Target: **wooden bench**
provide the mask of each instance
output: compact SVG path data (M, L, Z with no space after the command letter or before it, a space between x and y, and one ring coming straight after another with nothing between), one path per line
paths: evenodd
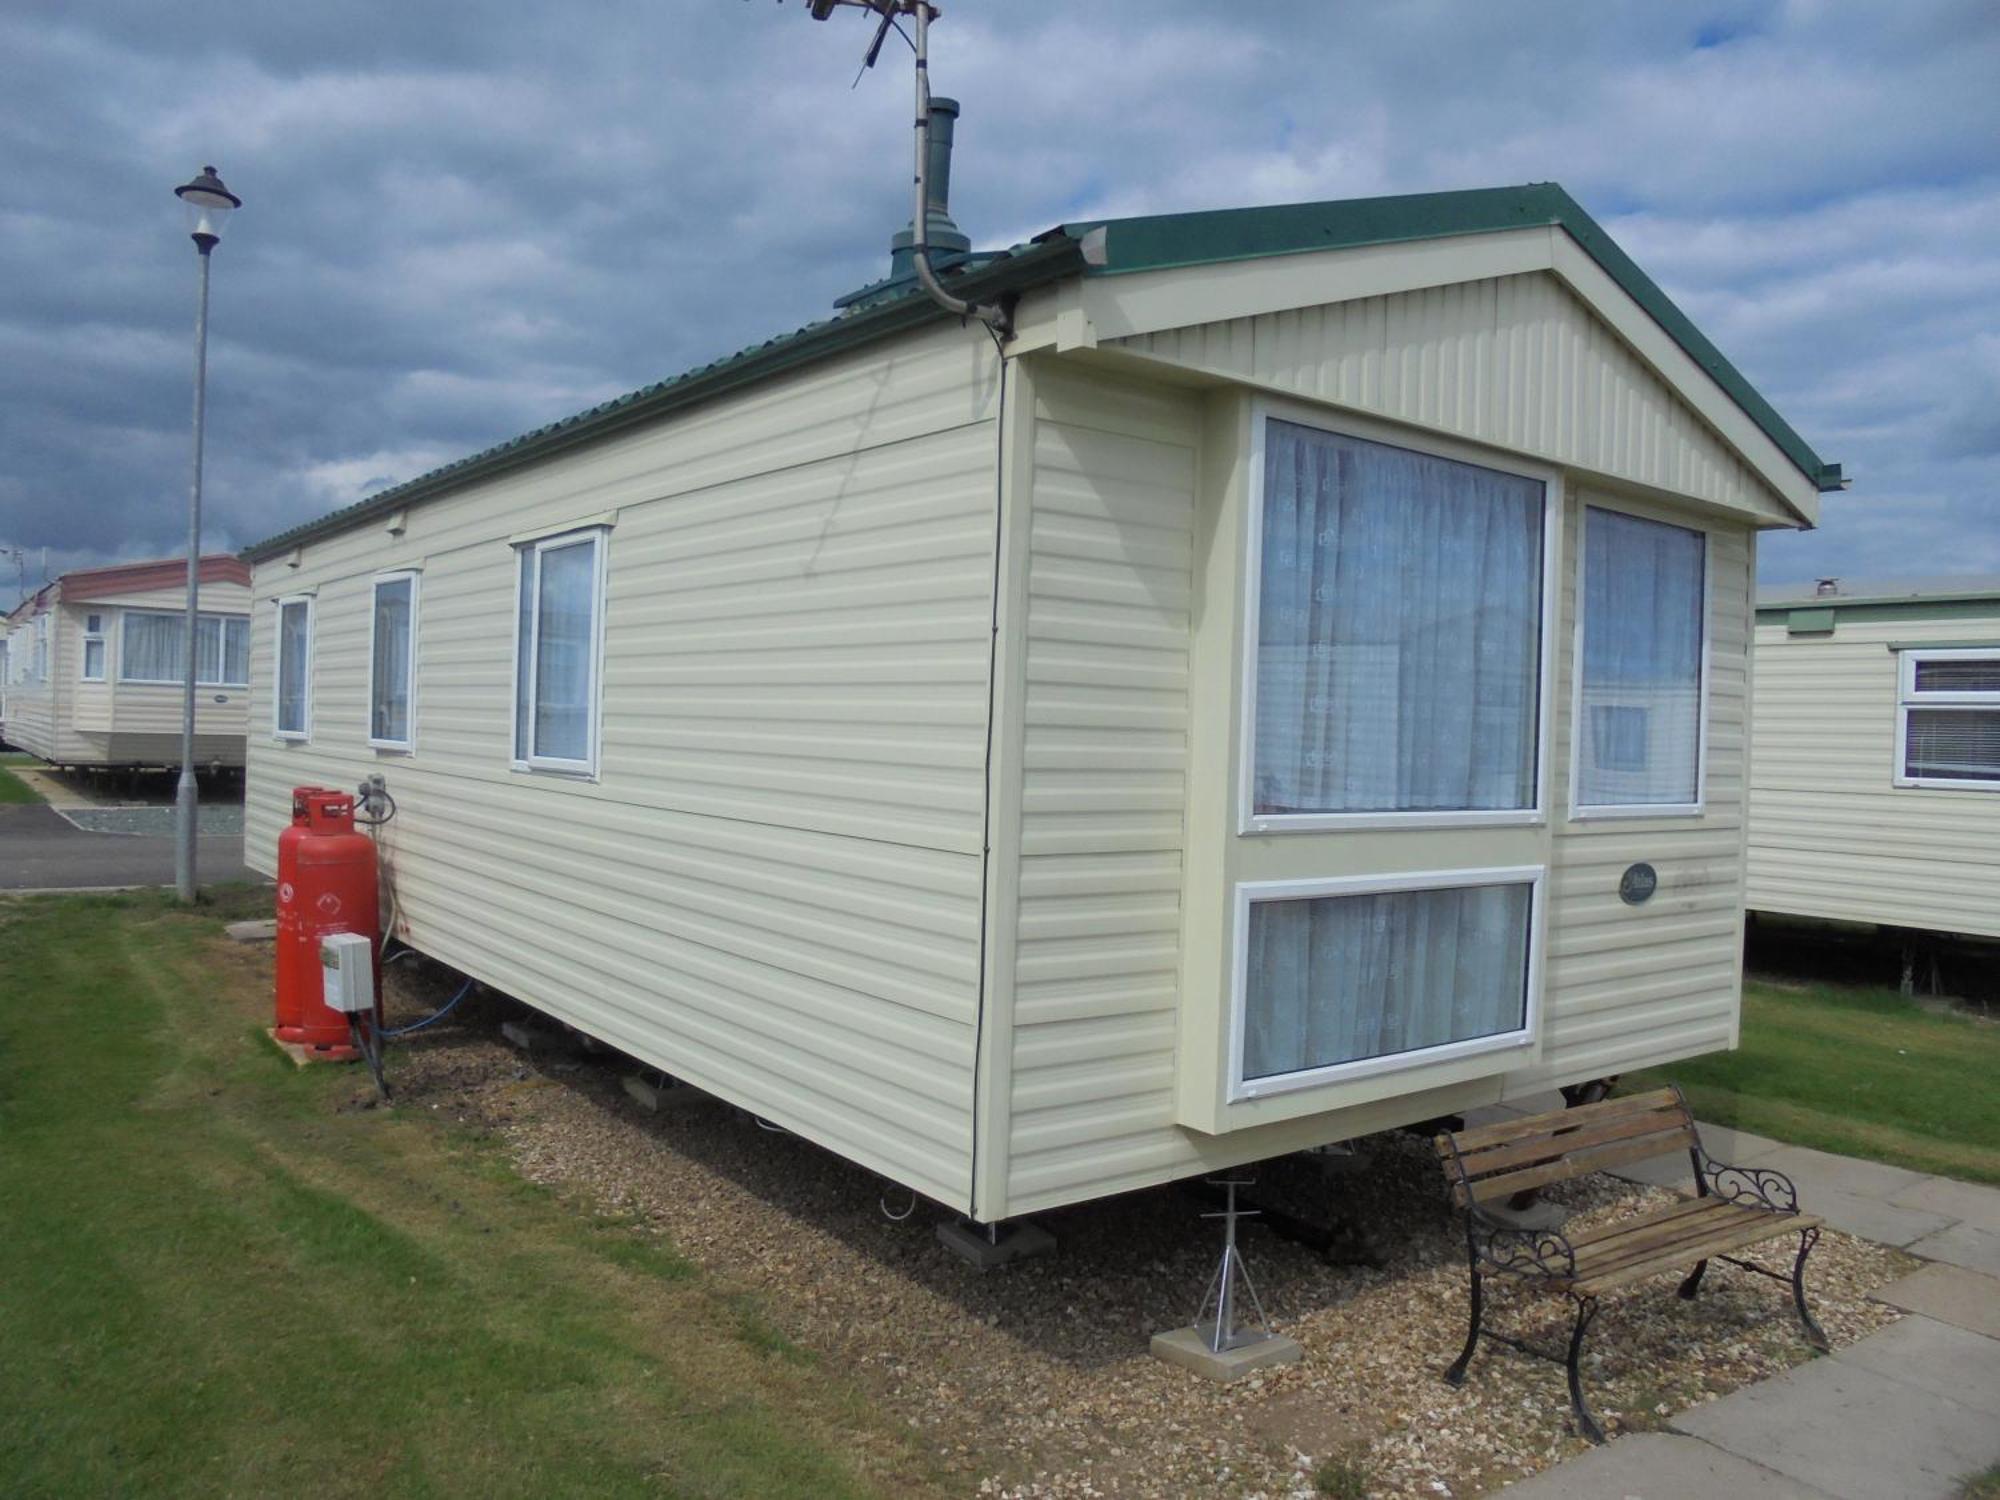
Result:
M1454 1386L1462 1382L1481 1335L1565 1365L1579 1428L1596 1444L1606 1440L1583 1398L1578 1366L1582 1342L1603 1294L1657 1274L1690 1266L1678 1289L1681 1298L1693 1299L1709 1260L1718 1259L1784 1281L1784 1275L1728 1254L1784 1235L1799 1234L1800 1245L1789 1280L1807 1339L1819 1350L1829 1345L1806 1305L1804 1263L1819 1236L1821 1219L1798 1212L1796 1187L1781 1171L1718 1164L1702 1147L1694 1120L1677 1087L1436 1136L1454 1202L1466 1211L1471 1323L1463 1350L1445 1376ZM1498 1202L1525 1191L1681 1150L1691 1156L1696 1197L1663 1209L1572 1235L1513 1224L1494 1211ZM1506 1275L1572 1298L1577 1309L1565 1359L1482 1327L1482 1281L1489 1275Z

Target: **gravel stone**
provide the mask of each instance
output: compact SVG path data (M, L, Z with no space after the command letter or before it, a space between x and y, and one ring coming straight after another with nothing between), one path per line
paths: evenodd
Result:
M652 1116L626 1096L620 1079L634 1064L607 1052L561 1064L523 1056L498 1040L498 1022L524 1014L510 1002L482 993L388 1054L399 1106L453 1119L502 1142L524 1176L562 1192L580 1211L616 1214L658 1234L730 1290L755 1291L775 1326L854 1378L925 1443L950 1484L994 1500L1052 1497L1314 1497L1316 1468L1331 1458L1366 1476L1369 1495L1431 1499L1486 1494L1588 1447L1573 1428L1562 1367L1484 1343L1460 1390L1440 1378L1464 1339L1466 1296L1463 1232L1428 1141L1400 1134L1371 1139L1364 1162L1329 1174L1311 1157L1282 1158L1257 1168L1259 1198L1307 1219L1354 1218L1381 1265L1337 1264L1246 1220L1242 1248L1274 1325L1306 1346L1305 1360L1221 1388L1149 1356L1150 1334L1190 1322L1220 1252L1219 1232L1195 1196L1170 1186L1035 1216L1058 1239L1059 1253L983 1276L942 1250L933 1233L947 1212L927 1202L899 1223L908 1193L833 1155L723 1107ZM1676 1272L1606 1297L1585 1349L1586 1388L1610 1434L1663 1428L1673 1415L1810 1358L1783 1286L1718 1263L1693 1304L1675 1298ZM1854 1342L1901 1316L1868 1294L1916 1266L1905 1254L1827 1231L1809 1263L1808 1289L1816 1315L1836 1348ZM1557 1350L1567 1342L1569 1303L1489 1280L1487 1325ZM1552 1189L1578 1228L1658 1208L1677 1195L1600 1176ZM386 980L391 1025L428 1013L450 992L445 977L399 965ZM1790 1270L1783 1241L1754 1254L1759 1263Z

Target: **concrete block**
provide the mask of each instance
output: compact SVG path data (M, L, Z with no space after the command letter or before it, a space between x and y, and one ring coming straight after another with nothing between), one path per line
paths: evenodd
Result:
M1518 1210L1503 1200L1482 1205L1485 1214L1518 1229L1534 1231L1560 1229L1571 1217L1571 1210L1564 1205L1544 1199L1539 1199Z
M1626 1181L1692 1193L1694 1189L1693 1165L1684 1151L1606 1169L1610 1175Z
M523 1051L544 1054L570 1051L567 1040L552 1030L526 1023L509 1021L502 1023L500 1030L503 1037L510 1044Z
M225 935L233 941L243 943L274 941L275 937L276 922L275 918L230 923L225 926Z
M1897 1207L1880 1197L1864 1196L1797 1181L1801 1210L1820 1216L1832 1228L1886 1245L1907 1246L1950 1225L1950 1221L1939 1215L1920 1210ZM1773 1164L1768 1160L1759 1166Z
M1816 1213L1818 1194L1831 1191L1858 1197L1886 1198L1895 1193L1911 1188L1924 1181L1924 1174L1889 1165L1842 1156L1800 1146L1784 1146L1758 1160L1757 1166L1776 1169L1790 1176L1799 1189L1802 1205L1811 1204Z
M2000 1233L1968 1223L1959 1223L1908 1243L1906 1247L1910 1252L1925 1258L2000 1276Z
M996 1238L989 1239L984 1229L963 1220L954 1220L937 1227L937 1239L947 1250L981 1271L989 1271L1017 1261L1054 1254L1058 1244L1052 1234L1031 1220L1013 1220L1002 1226Z
M1303 1349L1295 1340L1280 1334L1265 1335L1254 1342L1218 1352L1211 1350L1201 1329L1190 1326L1154 1335L1150 1342L1151 1353L1157 1358L1181 1366L1210 1381L1225 1385L1244 1378L1259 1370L1295 1362L1303 1357Z
M1995 1339L2000 1339L2000 1277L1948 1264L1932 1263L1874 1293L1876 1300Z
M2000 1417L2000 1341L1924 1316L1912 1315L1841 1351L1840 1359L1938 1396ZM2000 1457L2000 1422L1992 1428L1994 1457Z
M662 1086L635 1075L625 1075L622 1080L625 1092L641 1107L650 1112L671 1114L696 1106L721 1102L712 1095L685 1082L673 1080Z
M1826 1500L1823 1492L1685 1435L1647 1432L1625 1436L1504 1489L1507 1500L1720 1500Z
M1990 1414L1837 1357L1818 1360L1672 1418L1672 1428L1845 1500L1955 1500L1961 1476L1979 1472L2000 1456L2000 1431Z
M1897 1206L1937 1213L1982 1229L2000 1232L2000 1189L1941 1177L1929 1177L1910 1187L1891 1193L1888 1200Z

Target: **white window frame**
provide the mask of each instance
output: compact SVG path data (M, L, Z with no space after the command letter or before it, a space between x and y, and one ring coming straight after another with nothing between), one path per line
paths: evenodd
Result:
M1893 783L1898 788L1922 788L2000 792L2000 780L1914 776L1908 774L1909 713L1913 709L1977 707L2000 711L2000 692L1958 691L1917 691L1916 682L1917 667L1921 662L1983 660L2000 663L2000 647L1975 647L1967 648L1912 648L1898 651L1898 689L1897 730L1894 748Z
M1234 1103L1282 1095L1336 1083L1406 1071L1490 1053L1533 1050L1540 1034L1546 864L1338 877L1242 882L1233 887L1232 973L1227 1066L1228 1102ZM1507 1032L1250 1080L1244 1079L1251 907L1255 902L1478 887L1489 885L1528 885L1530 889L1523 1025Z
M411 753L416 749L417 679L419 609L421 594L421 569L399 569L376 574L372 580L369 593L368 682L367 714L368 744L372 749ZM401 740L375 737L374 732L377 684L375 643L378 593L384 584L409 582L409 632L406 670L407 698L405 716L408 734Z
M1569 817L1573 821L1656 818L1699 818L1704 816L1710 744L1710 718L1715 586L1715 536L1708 528L1679 519L1669 520L1646 510L1593 498L1580 503L1576 539L1575 617L1571 678L1571 731L1569 781ZM1581 804L1584 736L1589 732L1583 715L1584 657L1587 598L1586 587L1589 511L1600 510L1696 533L1703 547L1701 629L1695 781L1695 800L1687 803Z
M88 611L84 614L79 667L79 681L89 683L103 683L109 679L109 649L106 630L104 629L105 611ZM93 643L100 648L99 670L94 674L89 671L90 649ZM93 620L97 622L97 628L93 630L90 625Z
M285 742L303 742L311 739L313 712L313 664L316 642L316 601L312 594L292 594L274 599L272 658L273 738ZM302 665L303 689L301 695L302 723L297 729L284 728L280 717L283 711L282 680L283 656L283 624L285 608L294 605L304 606L306 622L304 660Z
M1561 471L1483 448L1343 414L1336 422L1321 411L1277 401L1256 401L1251 407L1243 578L1241 679L1243 687L1238 736L1237 832L1243 836L1321 831L1516 826L1547 824L1558 595L1559 524L1566 502ZM1255 812L1257 692L1267 428L1272 419L1329 434L1401 448L1417 454L1482 467L1543 485L1542 553L1535 754L1531 806L1519 809L1326 812L1272 815Z
M128 609L121 610L120 631L120 660L117 681L122 684L143 685L181 685L185 680L181 674L163 678L142 678L129 675L126 669L126 654L123 650L123 634L126 622L135 617L171 618L185 623L185 610ZM225 673L228 659L227 642L228 623L232 620L241 621L247 633L249 624L247 616L213 613L201 610L198 614L198 621L215 621L218 625L218 673ZM247 689L249 685L247 668L242 681L230 681L223 677L211 678L197 677L197 686Z
M598 776L603 690L603 664L608 573L609 526L597 523L519 541L513 545L515 580L513 683L507 732L512 769L525 772L549 772L590 779ZM538 600L543 558L548 552L585 544L594 547L592 581L593 634L589 667L589 711L586 716L587 754L581 759L534 755L533 746L537 655L532 640L524 653L521 635L524 616L531 631L538 629ZM532 575L535 597L523 600L523 574ZM526 745L517 737L525 721ZM522 560L532 558L534 566L523 569ZM527 708L524 722L522 712L524 692Z

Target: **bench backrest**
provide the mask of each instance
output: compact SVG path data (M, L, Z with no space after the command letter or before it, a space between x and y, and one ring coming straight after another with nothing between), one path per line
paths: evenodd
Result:
M1697 1143L1693 1119L1677 1088L1669 1088L1436 1136L1436 1146L1452 1184L1453 1202L1463 1207L1675 1151L1691 1150Z

